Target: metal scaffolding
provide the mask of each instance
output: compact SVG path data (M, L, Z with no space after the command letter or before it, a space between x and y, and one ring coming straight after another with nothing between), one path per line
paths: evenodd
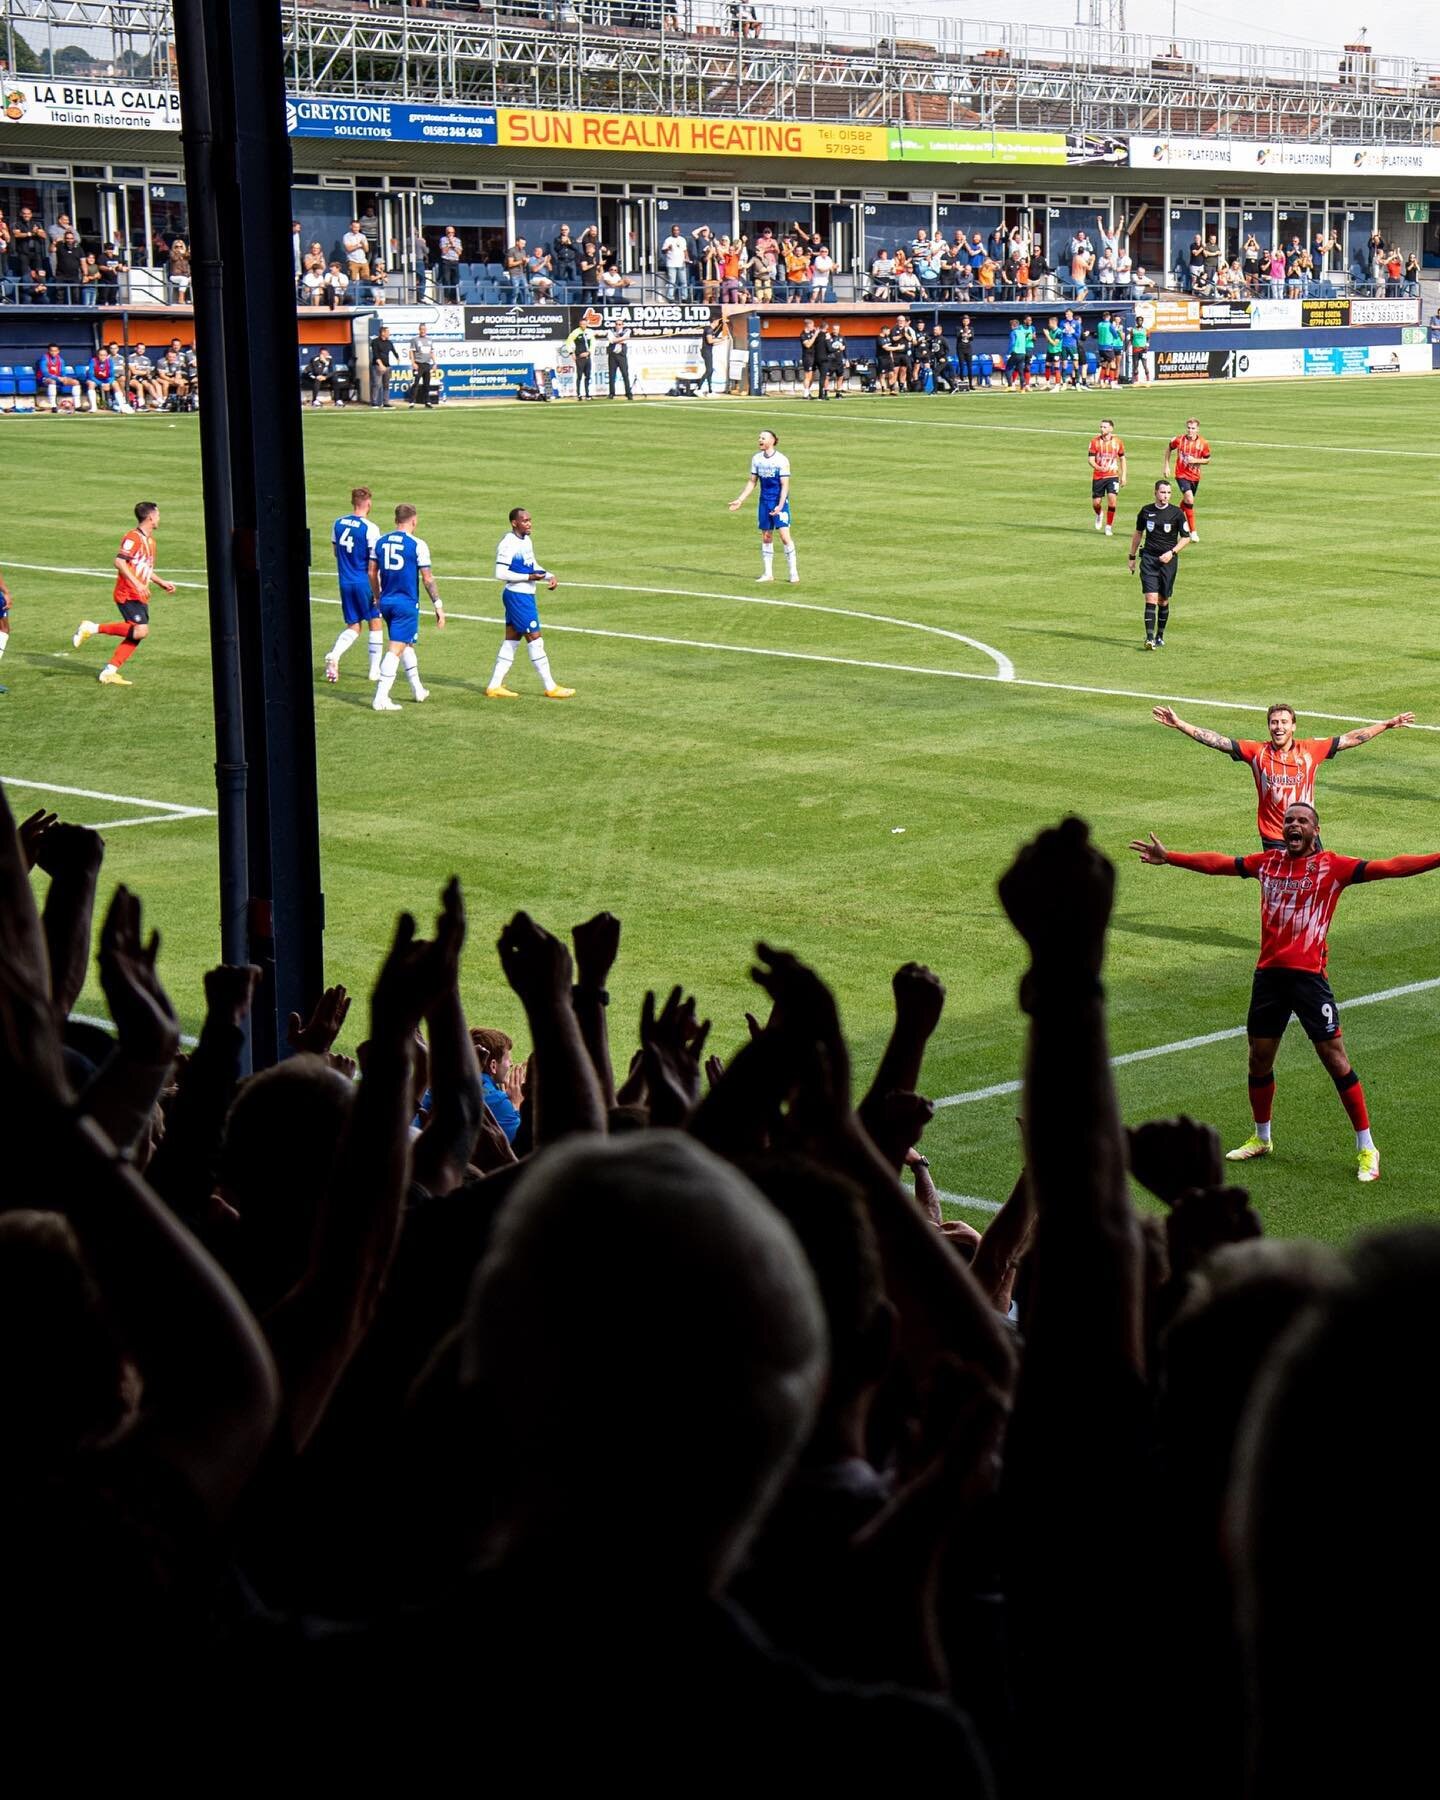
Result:
M1440 67L1351 45L1329 52L1185 39L1175 43L1126 32L894 14L834 7L733 5L732 0L511 0L511 5L372 6L363 11L292 0L284 7L286 80L292 92L580 110L1059 130L1071 133L1274 138L1297 142L1429 142L1440 128ZM125 79L174 85L171 9L152 0L0 0L9 72L78 80Z

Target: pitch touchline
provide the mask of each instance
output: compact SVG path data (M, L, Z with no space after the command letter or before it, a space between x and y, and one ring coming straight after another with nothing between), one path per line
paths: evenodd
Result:
M181 822L199 817L215 817L212 810L152 799L6 776L0 776L0 783L9 787L23 788L70 797L83 798L156 809L142 816L112 820L84 822L88 829L111 831L116 829L163 822Z
M1265 705L1139 690L1126 690L1013 676L941 669L758 647L719 644L706 641L570 625L547 625L547 631L706 650L726 654L761 656L916 675L1004 684L1008 687L1036 689L1145 700L1239 712L1265 713ZM112 571L10 562L7 567L110 580ZM1377 723L1377 715L1345 715L1303 707L1305 716L1330 722L1362 724ZM685 597L688 591L651 588L632 588L611 584L610 591L637 592ZM447 613L447 617L463 622L504 624L498 616ZM312 604L339 606L339 600L311 594ZM1440 733L1440 725L1416 724L1409 729ZM199 589L203 584L180 582L176 586ZM753 596L718 596L727 599L758 599ZM454 579L485 581L484 577L448 577ZM575 583L582 588L592 584Z
M1247 1027L1239 1026L1117 1055L1110 1059L1113 1068L1244 1037ZM1342 1001L1342 1008L1354 1009L1440 988L1440 976L1402 985ZM982 1088L936 1099L933 1103L937 1109L973 1103L1020 1092L1023 1084L1020 1080L1011 1080Z

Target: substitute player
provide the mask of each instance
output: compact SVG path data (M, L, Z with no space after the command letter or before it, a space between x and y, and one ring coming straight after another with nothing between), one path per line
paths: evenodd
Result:
M382 659L372 709L381 712L402 710L390 697L398 671L403 667L417 704L430 698L420 679L415 645L419 634L419 584L423 580L432 605L437 629L443 630L446 622L442 602L433 576L428 545L416 535L417 508L403 503L394 508L395 530L377 537L370 553L368 568L375 612L382 618L390 640Z
M176 586L154 575L155 553L154 540L160 518L158 503L143 500L134 507L136 526L126 532L114 563L118 574L112 597L121 614L121 621L102 624L83 620L72 637L72 645L78 649L93 635L113 636L122 640L99 675L101 685L133 685L119 672L149 634L149 598L152 585L173 596Z
M1193 540L1183 511L1171 503L1171 484L1163 479L1155 483L1153 503L1141 508L1132 537L1128 560L1130 571L1135 573L1138 556L1144 606L1146 651L1164 647L1164 633L1167 624L1180 551Z
M778 438L772 431L764 430L759 433L757 454L752 458L748 481L741 493L728 507L732 513L738 512L759 483L758 528L761 535L762 573L758 580L763 583L773 581L774 534L778 533L785 551L790 583L799 583L796 548L791 535L791 513L789 499L791 472L788 459L778 452Z
M1095 531L1103 530L1106 536L1112 536L1117 504L1117 494L1127 483L1126 453L1123 442L1115 435L1113 421L1107 418L1101 421L1099 434L1089 442L1088 458L1092 473L1092 503Z
M335 520L332 530L332 547L336 558L343 628L324 660L324 678L329 683L338 682L338 661L360 637L362 628L368 623L369 680L378 682L384 646L384 628L370 578L370 564L380 532L369 516L374 495L367 486L352 488L352 512Z
M1194 499L1205 468L1212 454L1208 442L1200 436L1198 420L1191 418L1186 421L1184 433L1170 440L1164 461L1163 478L1168 479L1171 474L1172 456L1176 463L1175 475L1182 498L1181 502L1192 537L1198 537L1195 522Z
M1319 821L1313 805L1297 801L1286 808L1283 823L1284 848L1234 856L1210 852L1189 854L1166 850L1153 832L1130 846L1145 864L1178 866L1198 873L1256 878L1261 888L1261 946L1248 1013L1249 1091L1254 1127L1251 1138L1227 1155L1234 1162L1272 1155L1271 1119L1275 1086L1273 1067L1291 1013L1297 1015L1334 1083L1356 1133L1357 1178L1364 1183L1380 1179L1380 1158L1372 1140L1364 1091L1345 1051L1337 1003L1326 976L1328 927L1344 889L1368 881L1407 877L1440 868L1440 853L1366 861L1318 848Z
M1295 737L1296 715L1289 703L1274 703L1267 713L1268 740L1263 743L1234 738L1184 722L1168 704L1153 708L1152 718L1203 745L1217 750L1249 766L1257 788L1257 830L1263 847L1273 850L1284 848L1283 819L1286 808L1297 801L1313 805L1315 783L1320 765L1342 751L1360 747L1386 731L1414 724L1414 713L1404 712L1384 721L1325 739L1300 740Z
M509 514L510 531L501 539L496 552L495 578L501 582L506 628L486 694L486 698L519 698L518 694L503 684L514 659L516 645L523 636L546 698L561 700L573 697L575 690L555 683L544 646L536 590L542 581L551 592L559 585L556 576L539 565L532 541L532 517L524 507L515 507Z

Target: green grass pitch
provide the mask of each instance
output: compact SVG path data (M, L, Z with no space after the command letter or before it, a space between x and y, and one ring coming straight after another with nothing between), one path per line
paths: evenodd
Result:
M1266 702L1293 700L1308 734L1413 708L1428 729L1394 733L1325 767L1318 794L1327 844L1372 856L1440 848L1440 665L1433 610L1437 386L1385 381L761 404L714 402L305 415L329 975L364 994L398 908L426 915L450 871L463 875L473 928L465 979L472 1018L518 1032L523 1022L490 948L501 920L522 905L558 931L606 906L625 922L611 1028L623 1057L646 985L694 987L722 1053L742 1035L751 943L760 935L812 957L838 989L863 1084L888 1031L890 972L909 957L940 970L950 995L923 1077L931 1096L966 1094L1018 1075L1020 949L995 900L995 879L1022 838L1074 809L1122 866L1107 978L1116 1055L1242 1025L1258 933L1255 887L1137 866L1124 845L1151 826L1173 847L1247 851L1256 845L1249 773L1150 721L1152 698L1229 734L1261 736ZM197 421L162 418L0 419L1 558L16 608L0 706L0 775L42 785L11 790L17 811L45 802L89 823L144 815L133 803L56 795L65 785L180 806L214 805ZM1370 1099L1384 1181L1359 1187L1344 1112L1297 1026L1277 1069L1276 1157L1247 1171L1269 1229L1338 1238L1363 1223L1436 1210L1432 1136L1440 1071L1436 989L1353 1010L1346 1037ZM319 675L339 623L328 529L359 482L374 487L377 519L415 502L452 620L443 636L426 623L418 650L431 702L376 717L359 647L333 689ZM163 971L193 1031L203 970L216 955L214 822L194 816L113 830L104 884L132 883L164 936ZM1165 441L1195 408L1216 453L1200 496L1200 545L1183 559L1165 652L1142 655L1139 594L1124 568L1129 525L1159 470ZM1440 976L1440 876L1356 891L1343 899L1332 934L1332 980L1344 1000ZM576 700L545 703L523 652L514 669L519 703L482 698L499 633L491 554L515 503L533 510L538 551L563 582L542 604L551 663ZM114 616L104 571L138 497L162 502L159 569L193 585L155 603L153 632L118 691L96 685L104 641L69 648L79 618ZM1232 1040L1125 1064L1117 1074L1128 1120L1185 1110L1246 1136L1243 1043ZM1016 1170L1015 1096L1004 1094L940 1110L925 1142L942 1189L997 1201ZM802 585L758 588L753 502L731 517L758 428L772 422L792 463ZM1130 478L1113 541L1092 531L1085 444L1107 411L1128 445Z

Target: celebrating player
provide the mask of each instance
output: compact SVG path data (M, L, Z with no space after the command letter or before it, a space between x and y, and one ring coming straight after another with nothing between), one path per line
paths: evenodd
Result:
M332 530L332 546L337 562L343 628L323 663L326 682L338 682L338 661L360 637L361 627L368 621L369 680L378 681L384 646L384 628L368 571L380 533L369 517L373 497L370 488L361 486L352 489L352 512L335 520Z
M1193 538L1182 510L1171 503L1171 483L1163 479L1155 483L1153 504L1143 507L1137 517L1128 558L1130 572L1135 572L1138 555L1144 605L1145 649L1153 650L1164 646L1164 636L1177 569L1178 554Z
M738 512L759 483L758 527L761 534L762 566L761 582L773 581L773 537L777 531L784 547L791 584L799 582L796 548L792 539L789 494L791 475L788 459L778 452L778 438L772 431L762 430L759 435L759 448L750 465L749 477L742 493L728 506L731 513Z
M515 657L515 646L523 636L546 698L561 700L572 698L576 690L558 685L554 680L544 646L535 588L542 581L551 592L558 586L557 577L538 564L532 540L532 517L524 507L515 507L509 513L510 530L497 546L495 576L501 582L505 621L504 636L486 692L486 698L519 698L518 694L503 684Z
M1092 504L1094 515L1094 529L1112 537L1117 503L1117 494L1127 483L1126 453L1123 442L1114 433L1113 421L1107 418L1101 421L1099 434L1089 442L1088 458L1092 471ZM1105 515L1102 520L1102 502Z
M1250 767L1257 789L1257 830L1263 847L1272 850L1284 849L1283 822L1285 809L1294 802L1313 803L1315 781L1320 764L1342 751L1360 747L1386 731L1414 724L1414 713L1404 712L1384 721L1328 738L1301 741L1295 737L1296 715L1289 703L1274 703L1267 712L1268 741L1262 743L1234 738L1184 722L1168 704L1155 707L1151 714L1159 723L1178 730L1197 743L1220 751Z
M421 683L415 646L419 631L419 584L422 579L431 601L437 629L445 629L444 608L432 573L429 546L416 535L417 508L404 503L395 507L395 530L377 537L370 550L368 569L373 602L372 613L382 617L390 641L381 660L373 707L374 711L401 711L390 695L399 669L404 668L416 702L425 702L430 696Z
M1319 818L1310 803L1292 802L1283 817L1284 848L1236 856L1208 852L1188 854L1167 850L1154 834L1130 844L1146 865L1171 865L1206 874L1256 878L1261 887L1261 950L1253 981L1247 1028L1249 1048L1249 1091L1254 1127L1251 1138L1227 1155L1234 1162L1272 1155L1271 1119L1275 1085L1273 1065L1291 1014L1296 1014L1336 1086L1356 1133L1357 1178L1364 1183L1380 1179L1380 1158L1372 1140L1364 1091L1345 1051L1337 1003L1326 976L1328 927L1344 889L1363 882L1405 877L1440 868L1440 853L1366 861L1318 848Z
M1199 434L1198 420L1191 418L1186 421L1184 433L1170 440L1164 461L1163 478L1168 479L1171 474L1172 457L1176 459L1176 478L1182 497L1182 505L1191 536L1198 537L1195 524L1194 499L1205 467L1211 456L1211 447Z
M153 501L140 501L134 508L136 526L126 532L115 560L117 576L113 599L121 614L121 621L102 624L83 620L72 637L72 645L78 649L93 635L113 636L122 640L98 675L101 685L133 685L119 672L149 633L149 597L152 584L171 596L177 591L174 585L154 575L155 553L154 537L159 525L159 506Z
M9 643L10 623L9 619L11 604L10 596L2 575L0 578L0 658L2 660ZM0 694L9 690L0 684Z

